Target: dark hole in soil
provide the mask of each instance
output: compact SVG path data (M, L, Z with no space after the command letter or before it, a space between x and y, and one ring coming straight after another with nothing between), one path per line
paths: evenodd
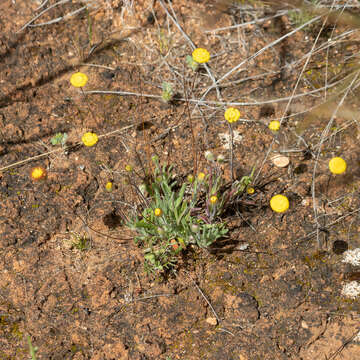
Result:
M275 110L273 106L274 105L268 104L264 105L263 105L260 110L260 118L265 117L269 117L275 114Z
M108 80L112 80L115 76L115 73L111 71L105 70L107 71L103 71L101 74L104 78Z
M149 13L147 17L147 23L153 25L155 23L155 19L153 14L151 13Z
M299 164L294 170L294 174L298 175L306 172L308 168L306 164Z
M122 220L121 216L117 215L114 209L111 213L109 213L103 217L103 222L108 228L113 229L121 224L121 220Z
M136 128L137 131L140 131L147 130L153 126L153 123L149 121L144 121L140 123L139 123Z
M179 106L184 103L183 102L181 99L183 98L183 95L180 93L178 92L174 94L173 97L169 103L170 105L175 106Z
M344 253L348 248L348 243L346 241L340 240L335 240L333 244L333 252L338 255Z

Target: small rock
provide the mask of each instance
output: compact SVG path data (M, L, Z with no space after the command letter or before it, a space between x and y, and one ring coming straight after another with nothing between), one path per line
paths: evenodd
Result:
M280 154L277 154L271 158L272 161L275 166L283 168L288 166L290 161L288 157Z
M301 321L301 327L304 329L308 329L309 328L308 324L304 321Z
M211 325L216 326L217 324L218 323L216 318L208 317L206 320L207 323Z

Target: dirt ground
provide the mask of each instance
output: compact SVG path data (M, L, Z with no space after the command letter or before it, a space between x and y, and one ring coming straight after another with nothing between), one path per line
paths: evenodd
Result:
M0 360L30 359L27 335L37 349L36 359L144 360L149 359L177 360L329 359L360 360L360 295L346 296L343 286L360 282L360 262L345 263L343 251L360 248L360 180L358 60L359 44L358 23L329 22L321 29L324 17L320 17L313 25L284 36L299 27L290 8L278 1L272 6L252 1L133 1L107 0L79 1L45 2L34 0L2 0L0 4L0 303ZM123 225L122 216L135 197L125 182L124 165L131 164L140 173L154 153L164 162L174 164L176 173L182 178L193 172L194 129L200 169L206 169L205 150L230 157L223 139L229 132L223 114L228 103L237 103L242 119L234 125L234 169L237 178L250 173L255 165L254 194L245 194L237 210L227 214L228 235L209 249L190 248L179 262L175 273L165 277L148 275L143 268L143 251L133 243L134 234ZM191 42L210 51L209 73L203 68L195 73L185 66L185 57L192 52ZM269 199L278 192L288 196L291 208L284 214L275 214L269 207ZM335 176L328 171L328 161L334 156L342 156L348 163L346 174ZM69 78L75 71L85 72L89 79L83 93L70 85ZM83 133L90 130L101 136L97 145L88 148L79 144ZM170 105L161 100L162 82L172 83L176 96ZM48 172L47 180L34 182L29 175L34 166L43 166ZM290 159L289 166L276 167L270 158L279 152ZM69 135L65 147L51 145L51 139L59 132ZM274 135L268 128L269 121L283 118L280 132ZM351 13L359 11L358 1L347 1ZM95 94L90 91L120 91L132 94ZM105 191L108 180L115 184L112 192ZM229 181L229 163L224 163L224 174ZM47 25L32 27L55 19L60 20ZM216 90L210 75L220 82ZM340 10L345 1L335 1ZM30 23L44 9L50 9ZM325 87L344 78L344 82Z

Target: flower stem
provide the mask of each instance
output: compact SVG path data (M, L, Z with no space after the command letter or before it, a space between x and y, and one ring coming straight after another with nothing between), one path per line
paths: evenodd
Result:
M230 137L230 165L231 181L233 184L234 179L233 168L233 130L231 125L232 124L228 122L229 131Z

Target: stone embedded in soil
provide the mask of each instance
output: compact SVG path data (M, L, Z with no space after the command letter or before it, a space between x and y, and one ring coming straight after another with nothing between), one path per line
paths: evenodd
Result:
M216 318L214 317L208 317L206 320L207 323L211 325L216 326L218 322Z
M280 154L277 154L271 158L272 161L275 166L283 168L288 166L290 161L288 157Z

